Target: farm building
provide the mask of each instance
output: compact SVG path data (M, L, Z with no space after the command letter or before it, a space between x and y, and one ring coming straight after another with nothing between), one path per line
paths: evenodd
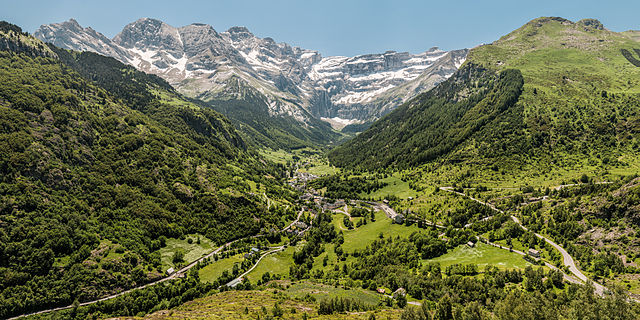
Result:
M529 249L527 253L531 256L536 258L540 258L540 252L538 250L534 249Z

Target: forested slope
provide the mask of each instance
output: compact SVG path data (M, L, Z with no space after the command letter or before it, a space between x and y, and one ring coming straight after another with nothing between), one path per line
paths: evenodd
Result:
M312 116L303 109L300 111L307 113L306 123L302 123L292 115L272 116L269 110L271 102L264 95L240 77L234 76L227 80L224 90L213 97L205 95L198 97L205 101L213 108L231 119L238 130L249 144L255 147L264 147L275 149L293 150L309 146L314 147L323 147L329 144L336 142L342 138L341 134L331 128L331 125Z
M492 137L499 130L505 135L515 132L522 121L522 110L517 108L515 104L522 90L523 80L519 70L506 70L498 74L484 68L468 63L465 67L434 89L419 96L378 121L368 130L331 152L330 157L337 165L370 169L392 166L409 167L433 160L448 153L471 137L491 143ZM500 125L507 122L511 127Z
M200 233L217 242L257 233L263 227L282 222L257 197L250 194L250 180L263 184L271 197L287 198L293 196L280 185L281 168L267 163L244 150L244 144L228 121L215 111L204 109L175 93L164 81L140 73L113 60L91 54L67 52L48 47L12 25L1 24L0 41L4 44L0 56L0 277L0 317L92 299L149 281L162 275L158 250L166 237L177 237L189 233Z
M234 129L228 119L213 110L204 102L187 98L176 92L173 87L160 77L139 71L133 67L125 65L114 59L90 52L77 52L61 49L49 44L50 49L55 52L63 64L71 68L87 79L92 81L132 108L144 113L160 123L201 142L205 142L198 139L206 139L206 142L218 148L221 152L231 156L231 149L235 147L246 149L245 143Z
M628 57L640 44L629 35L606 30L598 20L588 19L574 22L561 18L537 18L492 43L471 49L466 62L452 78L394 111L354 139L335 149L329 156L332 161L341 166L377 169L388 167L405 168L429 164L429 172L445 166L442 172L460 169L464 172L478 171L499 167L514 173L529 170L527 174L541 174L548 178L564 172L590 167L605 174L607 170L621 170L634 164L637 157L640 116L640 70ZM523 84L516 92L497 84L506 74L520 73ZM498 81L488 81L494 76Z

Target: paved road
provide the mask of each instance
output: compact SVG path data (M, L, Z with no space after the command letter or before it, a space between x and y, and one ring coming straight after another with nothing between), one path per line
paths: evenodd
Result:
M576 265L574 260L566 250L548 238L538 233L534 233L538 238L542 239L561 253L563 257L563 264L568 267L572 274L580 280L584 282L592 282L595 288L595 292L600 295L603 295L607 288L598 283L593 282L580 271ZM462 193L456 191L451 187L441 187L440 189L460 195L487 206L498 212L505 213L493 205ZM516 216L510 215L511 219L523 228L524 230L528 230L519 220ZM565 185L562 187L571 186L569 185Z
M295 223L299 221L303 213L304 213L304 209L301 209L298 214L295 220L288 225L284 228L282 230L283 232L286 231L292 227Z
M200 258L167 277L118 293L95 300L80 303L79 306L85 306L108 300L113 299L136 290L142 289L181 277L189 270L195 266L199 262L216 254L233 243L243 239L238 239L226 243L208 254ZM23 317L63 310L74 308L74 305L69 305L67 306L53 308L27 314L25 314L10 318L8 320L18 319ZM257 237L256 235L251 237Z
M551 269L556 270L560 270L563 274L563 278L568 281L574 283L578 284L582 284L584 283L574 277L566 274L564 271L545 261L544 262L545 266L549 267ZM505 247L501 245L494 243L490 242L486 239L483 240L485 240L487 244L506 250L508 250L514 253L524 256L528 255L527 254L521 251L514 249Z
M161 279L115 294L95 300L80 303L79 306L85 306L108 300L113 299L136 290L142 289L162 283L166 281L173 280L182 277L185 273L198 264L198 263L219 253L225 248L238 241L253 238L261 237L264 235L255 235L252 236L234 240L226 243L204 256L196 260L170 275ZM28 316L75 308L72 304L67 306L53 308L9 318L6 320L13 320ZM296 218L297 219L281 230L285 231L288 229L299 220L304 210L301 210Z
M375 202L369 202L367 203L371 204L376 208L383 211L390 219L395 219L395 218L398 214L395 210L387 205L387 204Z
M588 184L586 183L577 183L573 184L568 184L560 185L550 188L553 190L560 190L567 187L578 186ZM595 182L591 184L598 184L596 185L603 184L611 184L614 182L605 181L601 181L603 182Z
M255 269L262 259L266 256L273 253L284 250L284 246L280 246L280 247L273 248L273 249L264 253L256 262L250 269L240 275L235 279L227 283L226 286L230 287L234 287L241 283L243 279L244 275L245 276Z
M341 208L339 208L332 210L334 212L343 214L351 218L350 214L348 212L348 205L345 204L345 206Z
M407 301L407 304L416 306L420 306L423 304L419 301ZM384 294L384 296L389 298L393 299L393 296L391 295Z

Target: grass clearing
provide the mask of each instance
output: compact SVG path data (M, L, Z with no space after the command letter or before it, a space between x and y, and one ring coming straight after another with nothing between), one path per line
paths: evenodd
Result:
M285 276L289 275L289 269L293 264L293 258L292 258L294 251L304 243L300 242L297 246L293 247L289 246L282 251L265 256L256 267L256 268L245 277L255 284L260 279L264 273L269 272L271 275L278 274Z
M275 163L285 164L288 162L292 162L294 154L281 149L277 150L267 149L263 149L259 150L259 152L265 159Z
M394 173L394 174L388 177L379 180L382 182L386 182L388 184L383 188L368 194L362 194L361 197L372 197L376 199L383 199L389 195L394 195L401 199L407 199L409 196L414 198L418 195L417 191L411 189L408 182L402 181L398 173Z
M483 270L485 266L490 265L495 266L501 269L523 269L528 266L533 266L532 264L524 260L521 255L514 253L479 242L473 249L465 245L461 245L444 255L433 259L423 260L423 264L436 262L440 264L442 268L455 264L476 264L479 268L479 270Z
M226 269L230 274L235 263L241 263L244 259L243 254L238 254L233 256L213 262L199 270L199 276L201 281L206 282L212 282L218 279Z
M321 176L332 175L340 172L340 169L336 167L331 165L326 158L321 157L317 157L313 156L315 157L310 157L305 159L305 164L298 170L301 172L307 172L313 174L317 176Z
M361 250L378 238L381 232L385 238L398 236L403 237L407 237L412 233L421 230L415 225L409 226L394 224L392 222L382 211L378 211L375 213L376 221L374 222L369 221L367 224L352 230L342 230L346 229L343 224L343 214L335 214L333 217L333 222L337 229L338 230L343 232L344 240L343 249L349 252L351 252L356 249Z
M178 239L167 239L166 246L160 249L159 250L161 256L162 270L165 271L171 267L176 268L177 266L172 262L175 252L180 251L184 252L184 261L179 265L186 265L211 252L214 248L213 242L202 235L196 234L191 234L186 236L184 240ZM190 238L193 243L188 243ZM200 239L200 243L198 245L198 238Z
M301 282L293 283L284 291L290 296L296 298L303 298L308 294L314 297L318 301L329 299L336 297L351 298L370 305L377 305L382 295L370 291L358 288L354 288L346 289L329 285L314 283L306 281Z
M319 255L319 256L315 258L312 270L323 270L323 273L333 269L333 267L337 262L337 256L335 252L335 246L332 242L324 245L324 252ZM327 266L323 266L323 261L326 256L328 256Z

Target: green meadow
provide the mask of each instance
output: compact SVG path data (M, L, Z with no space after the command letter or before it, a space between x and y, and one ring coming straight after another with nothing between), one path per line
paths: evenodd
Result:
M201 281L208 282L212 282L219 278L225 270L231 272L235 263L241 263L244 259L243 254L238 254L224 259L220 259L211 263L204 267L199 270L199 276Z
M524 260L523 256L493 246L478 242L475 247L472 248L466 245L461 245L450 251L446 254L433 259L423 260L423 263L439 263L442 268L455 264L476 264L482 271L486 265L490 265L495 266L501 269L522 269L532 264Z
M172 260L175 252L180 251L184 252L184 262L180 265L185 265L194 261L209 253L215 249L213 242L202 235L195 234L191 234L182 239L177 239L171 238L166 240L166 246L159 250L161 256L162 270L165 271L171 267L176 268ZM198 238L200 239L200 243L198 245ZM188 243L190 238L192 243Z

